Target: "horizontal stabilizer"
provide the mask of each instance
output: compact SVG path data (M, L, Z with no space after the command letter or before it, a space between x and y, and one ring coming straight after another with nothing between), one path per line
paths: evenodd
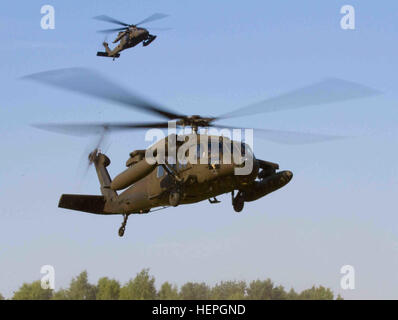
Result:
M105 204L105 200L104 196L94 195L83 195L63 194L60 199L58 207L73 210L81 211L89 213L98 214L105 214L104 209Z
M119 53L112 56L109 56L107 52L97 52L97 56L109 57L114 58L119 58L120 56L120 54Z

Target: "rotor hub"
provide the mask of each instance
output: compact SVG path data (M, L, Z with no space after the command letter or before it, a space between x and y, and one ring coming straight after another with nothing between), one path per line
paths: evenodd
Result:
M192 127L192 129L196 131L198 128L203 127L209 127L211 124L215 119L216 118L206 117L202 117L198 115L193 115L188 117L184 117L179 120L178 120L176 124L180 126L188 126Z

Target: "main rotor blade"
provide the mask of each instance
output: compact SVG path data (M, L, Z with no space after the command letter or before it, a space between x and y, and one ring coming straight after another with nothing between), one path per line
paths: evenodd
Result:
M152 15L143 20L136 24L135 24L136 26L146 23L150 22L164 18L168 16L167 14L157 13L156 13Z
M170 120L181 118L185 116L168 110L141 98L125 89L117 85L93 71L83 68L69 68L67 69L61 69L43 72L30 75L23 77L25 79L33 80L71 91L73 91L87 95L118 103L125 106L154 114L159 115Z
M100 15L93 18L94 19L99 20L121 25L124 26L129 26L129 24L123 22L106 15Z
M150 122L146 123L77 123L55 124L34 124L33 126L40 129L48 131L76 136L86 136L91 135L104 134L104 132L115 131L119 131L135 129L163 128L168 128L168 122Z
M168 122L149 122L147 123L80 123L58 124L36 124L32 126L40 129L57 133L66 134L76 136L102 135L106 132L115 131L120 131L136 129L161 128L168 128ZM257 137L277 143L293 145L298 144L305 144L322 142L347 138L343 136L338 136L297 132L291 131L274 130L266 129L260 129L254 128L254 133ZM213 127L233 129L243 129L230 126L218 125L210 125Z
M120 28L106 29L97 31L97 33L113 33L126 30L126 27L124 27Z
M274 97L265 100L231 112L226 113L218 117L218 119L229 118L260 113L265 113L299 108L338 102L354 99L368 97L382 93L381 92L357 83L334 78L330 78L320 82Z
M282 144L295 145L316 143L344 139L348 137L342 136L327 135L321 134L305 133L292 131L276 130L267 129L251 128L238 128L230 126L218 125L213 124L212 127L231 129L253 129L255 135L260 138L277 143Z
M173 28L165 27L164 28L160 27L150 27L149 29L152 31L166 31L173 30Z

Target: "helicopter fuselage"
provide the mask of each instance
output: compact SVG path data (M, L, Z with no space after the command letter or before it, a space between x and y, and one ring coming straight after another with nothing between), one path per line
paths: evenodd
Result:
M148 30L147 30L143 28L136 28L130 27L127 31L119 33L118 37L115 39L117 39L121 36L120 40L120 44L122 44L124 48L128 48L133 47L140 43L148 38L149 34Z
M153 208L195 203L237 190L241 193L242 201L254 201L262 196L280 188L289 182L292 175L288 170L276 174L277 164L256 159L247 145L227 139L227 144L231 145L229 152L237 146L244 146L245 154L238 155L246 158L245 162L235 163L231 161L225 161L222 149L225 138L220 144L220 153L216 155L220 161L212 161L209 152L198 153L193 164L188 161L183 164L177 161L173 164L168 162L151 166L146 163L144 157L144 150L139 150L132 153L126 164L129 168L120 174L111 182L110 187L116 191L122 189L120 194L115 198L108 201L104 208L104 213L122 213L126 214L137 213L147 213ZM245 166L247 161L252 161L251 170L246 174L236 174L236 169ZM171 196L178 193L178 203L172 203ZM134 161L136 155L140 155L139 159ZM270 177L274 179L268 179L264 184L265 179ZM130 178L131 183L126 187ZM231 153L229 153L229 159L231 159ZM238 153L242 152L239 147ZM262 174L259 175L260 169Z

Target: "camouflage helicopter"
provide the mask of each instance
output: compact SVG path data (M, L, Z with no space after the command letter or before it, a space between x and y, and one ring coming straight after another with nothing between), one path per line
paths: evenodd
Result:
M129 215L134 214L146 214L161 208L172 207L208 200L212 205L221 202L215 197L230 192L232 205L236 212L242 211L245 202L255 201L285 186L292 178L293 174L290 170L279 171L279 164L255 157L251 148L247 143L221 136L215 136L200 132L199 128L234 128L216 123L220 120L259 113L265 113L337 102L346 100L371 96L379 92L362 85L338 79L328 79L245 107L217 117L189 116L171 110L142 98L119 86L91 70L80 68L73 68L49 71L30 75L25 78L109 101L127 107L159 116L168 121L154 122L41 124L35 126L42 129L76 135L96 134L111 131L159 128L168 128L171 120L179 128L191 127L191 133L178 135L172 133L145 150L135 150L131 152L126 163L127 169L112 179L106 168L112 163L107 156L99 151L98 146L89 155L89 163L94 164L99 181L102 195L62 194L58 207L101 215L123 215L123 221L118 235L123 237ZM336 136L263 129L253 129L260 137L279 143L294 144L318 142L342 138ZM183 147L185 142L192 138L199 152L193 153L193 158L206 160L198 163L170 161L170 156L176 158L175 154ZM228 155L217 162L207 161L211 155L209 150L217 147L220 155ZM165 161L148 161L148 153L156 157L167 149ZM244 175L237 175L236 170L249 162L252 168ZM226 161L234 151L240 161Z
M113 43L119 43L114 49L110 49L108 44L105 40L103 43L104 49L105 47L105 52L97 52L97 56L110 57L114 59L120 57L120 52L126 49L133 47L142 42L143 46L147 46L155 40L156 36L149 33L147 29L137 26L167 17L168 15L157 13L150 16L136 24L129 24L115 19L106 15L101 15L93 18L95 19L108 22L116 24L123 26L121 27L112 29L108 29L99 31L101 33L105 33L105 34L117 32L119 33ZM157 28L159 30L163 29Z

